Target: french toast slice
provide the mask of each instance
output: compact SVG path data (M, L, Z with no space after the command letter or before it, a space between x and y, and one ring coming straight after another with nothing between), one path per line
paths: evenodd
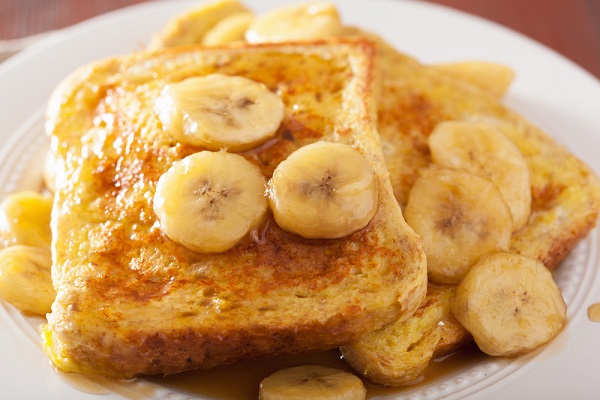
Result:
M396 198L404 209L412 186L420 171L431 163L427 138L435 126L444 121L474 121L492 124L500 128L517 146L525 158L530 174L532 201L532 210L527 224L512 234L510 252L531 257L540 261L552 271L560 262L596 224L600 207L600 185L597 177L589 167L537 127L503 105L498 97L481 87L437 68L423 65L409 56L401 53L375 35L353 28L346 28L346 34L365 36L378 43L380 80L378 103L378 129L386 162ZM402 385L409 384L427 371L428 364L434 358L443 356L471 341L472 337L450 314L449 308L452 296L439 294L453 289L430 289L427 297L417 312L408 321L399 321L366 336L355 344L341 348L344 358L359 372L374 382L387 385Z
M42 332L44 347L53 362L60 370L117 377L131 377L143 374L170 374L283 353L323 350L353 343L366 334L392 321L407 319L420 305L426 293L426 261L419 237L406 224L391 187L375 127L373 45L367 40L346 38L328 42L209 48L188 47L107 59L78 69L56 89L49 104L47 126L57 164L56 190L52 221L54 263L52 273L57 296ZM161 230L151 204L159 177L176 161L203 149L180 143L163 132L152 105L166 83L214 73L243 76L262 83L283 98L286 116L274 139L257 148L239 154L258 165L267 179L282 160L299 147L322 140L349 144L363 154L375 169L379 190L379 210L366 228L346 237L332 240L304 239L280 229L271 217L230 251L213 254L198 254L170 240Z

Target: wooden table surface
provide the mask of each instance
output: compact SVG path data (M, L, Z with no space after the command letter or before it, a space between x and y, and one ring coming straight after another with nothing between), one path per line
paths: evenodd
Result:
M471 13L499 23L528 36L552 48L600 78L600 0L439 0L426 0L430 2L441 4ZM0 0L0 40L13 39L64 27L112 10L143 2L148 0Z

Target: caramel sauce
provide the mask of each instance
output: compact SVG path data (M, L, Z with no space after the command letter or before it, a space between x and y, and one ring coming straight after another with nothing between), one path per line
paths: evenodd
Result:
M588 318L590 321L595 322L600 322L600 303L595 303L591 305L590 305L587 310Z
M307 364L319 364L355 373L347 363L343 360L338 350L295 355L287 355L264 360L241 362L233 365L214 368L206 371L193 371L166 377L150 377L144 379L160 386L195 396L199 396L221 400L256 400L258 396L259 384L266 377L280 369ZM468 345L461 350L445 358L432 361L423 378L411 385L402 387L387 387L366 383L367 393L367 399L376 399L382 397L400 394L412 390L428 386L471 367L484 360L486 356L474 345Z

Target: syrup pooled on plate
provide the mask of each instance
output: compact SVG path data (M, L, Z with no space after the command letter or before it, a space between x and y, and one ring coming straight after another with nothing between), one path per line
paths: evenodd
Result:
M342 358L338 349L329 351L290 355L285 355L264 360L246 361L231 365L218 367L204 371L192 371L165 377L147 377L146 380L166 388L192 395L221 400L257 400L260 382L265 378L280 369L309 364L318 364L347 371L358 375ZM389 387L365 383L367 390L367 399L375 399L387 396L399 395L406 392L426 387L447 378L452 374L471 368L486 359L486 355L477 348L474 344L470 344L455 353L442 359L433 360L428 368L424 377L414 384L401 387Z

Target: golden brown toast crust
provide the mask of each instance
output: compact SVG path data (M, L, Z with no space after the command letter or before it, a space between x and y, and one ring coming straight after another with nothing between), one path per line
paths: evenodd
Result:
M57 189L52 225L54 258L53 278L58 294L43 334L46 349L55 364L63 370L126 377L142 374L168 374L281 353L329 349L356 341L365 334L392 321L409 317L420 305L426 290L426 263L420 240L404 221L390 185L374 124L372 45L366 40L330 42L208 49L184 48L152 54L145 53L99 62L79 70L59 87L50 102L48 125L58 160ZM244 155L259 166L268 178L277 164L298 147L322 139L352 144L372 163L377 175L381 198L378 214L365 229L339 240L306 240L281 230L271 218L228 253L208 255L196 254L169 240L160 229L152 209L152 198L157 180L173 162L201 149L179 144L163 132L151 106L165 83L215 72L245 76L263 83L283 97L287 115L276 139Z

